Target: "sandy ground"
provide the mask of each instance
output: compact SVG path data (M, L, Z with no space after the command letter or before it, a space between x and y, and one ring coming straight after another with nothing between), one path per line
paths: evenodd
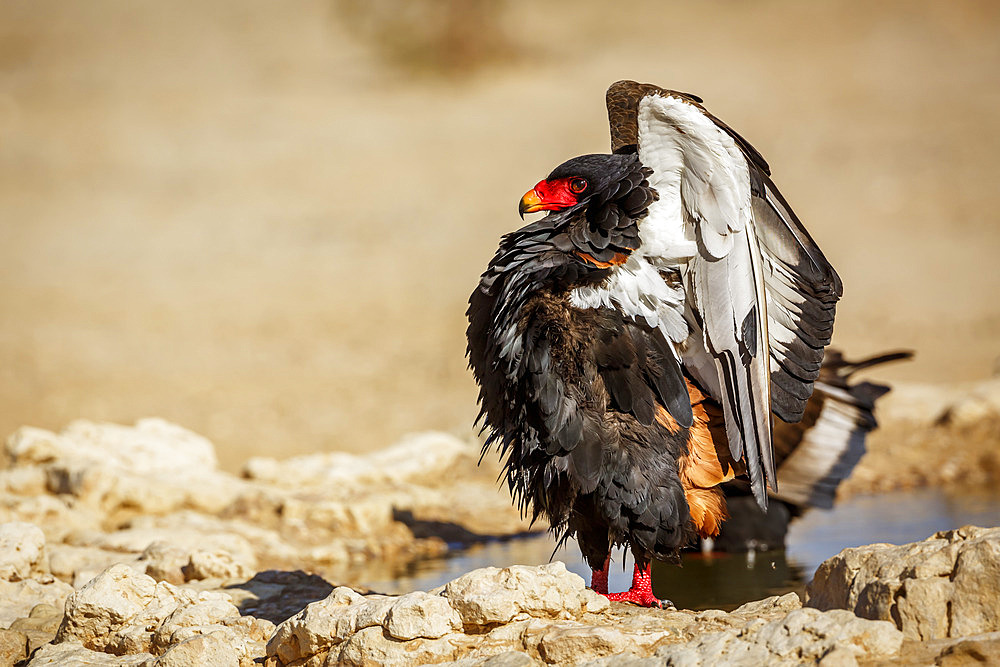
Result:
M435 428L467 435L475 410L475 391L464 361L464 303L502 234L520 224L514 209L521 194L565 158L608 149L602 93L610 82L626 76L696 93L765 154L781 188L845 279L835 342L855 356L901 346L917 350L917 361L878 372L881 379L952 383L990 377L1000 354L1000 159L1000 5L990 2L617 2L508 2L481 26L474 15L461 32L500 46L494 60L476 69L455 55L447 76L390 62L377 27L394 8L384 0L359 21L342 2L0 2L0 434L26 423L57 429L76 417L123 422L157 414L211 437L230 467L257 453L280 456L325 449L365 450L385 446L406 432Z

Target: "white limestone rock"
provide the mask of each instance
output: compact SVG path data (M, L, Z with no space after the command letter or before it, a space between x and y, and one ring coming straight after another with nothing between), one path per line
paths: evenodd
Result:
M26 667L143 667L147 661L154 656L147 653L141 653L119 656L89 649L76 642L69 642L58 644L46 644L33 653Z
M90 649L122 655L165 648L177 627L216 624L225 619L239 617L239 611L224 594L217 592L196 592L160 582L125 565L120 564L111 567L68 598L63 619L55 638L55 643L78 642Z
M557 561L538 567L514 566L507 568L486 568L475 570L447 584L443 592L461 616L463 623L473 626L486 626L508 622L522 612L535 617L562 618L574 618L588 611L597 612L607 608L608 601L587 588L582 578L575 574L567 571L563 563Z
M45 536L41 529L31 523L19 522L0 523L0 580L10 581L14 582L49 573L45 547L46 543Z
M390 447L362 456L338 452L317 453L279 461L271 458L256 457L247 462L242 473L247 478L287 486L336 485L345 488L361 488L389 482L404 482L446 471L460 458L478 458L478 451L474 446L445 433L429 432L410 435Z
M41 604L51 605L55 607L62 608L66 600L75 590L69 585L51 576L42 580L36 579L28 579L16 582L0 581L0 628L7 628L17 619L27 617L33 608Z
M238 652L231 644L231 639L221 632L214 632L190 637L174 645L160 656L147 659L140 667L191 667L196 665L200 667L240 667L242 663Z
M924 541L899 546L883 544L869 545L845 550L821 564L807 588L807 606L823 609L847 609L863 618L891 621L910 639L929 640L1000 631L1000 528L967 527L938 533Z

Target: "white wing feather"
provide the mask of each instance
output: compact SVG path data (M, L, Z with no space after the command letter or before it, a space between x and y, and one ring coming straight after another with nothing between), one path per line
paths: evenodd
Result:
M665 268L678 267L685 277L690 329L701 332L700 338L692 336L681 345L686 365L704 377L713 366L717 376L699 378L723 405L730 448L735 458L745 458L756 498L766 505L765 482L775 483L771 438L769 350L764 265L754 223L749 168L741 150L729 135L696 107L672 96L648 95L638 105L638 149L641 162L654 171L649 183L660 193L641 228L642 247L637 251L651 264ZM695 251L686 258L676 250L693 247ZM686 245L670 242L682 238Z
M775 187L765 160L749 143L702 107L697 97L631 81L620 81L609 87L607 99L613 151L638 151L641 162L653 172L648 180L659 196L640 225L641 245L604 285L575 292L572 298L580 306L615 306L625 315L661 328L690 375L724 407L728 443L734 456L745 461L756 500L765 507L767 483L776 488L771 413L790 423L800 421L831 337L836 303L843 291L839 277ZM667 288L654 278L662 274Z

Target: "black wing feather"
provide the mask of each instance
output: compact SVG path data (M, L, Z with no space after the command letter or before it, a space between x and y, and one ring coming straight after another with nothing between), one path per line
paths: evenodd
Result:
M674 357L660 331L632 322L622 322L617 312L608 317L609 324L604 336L594 342L594 361L610 397L612 407L622 412L633 415L645 426L654 423L656 404L662 405L680 425L686 428L691 426L693 419L689 396L681 367Z

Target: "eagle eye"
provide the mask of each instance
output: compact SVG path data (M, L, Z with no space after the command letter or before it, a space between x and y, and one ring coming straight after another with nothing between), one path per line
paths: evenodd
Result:
M588 183L585 179L581 178L575 178L570 181L569 185L569 189L574 193L578 194L583 192L588 188Z

